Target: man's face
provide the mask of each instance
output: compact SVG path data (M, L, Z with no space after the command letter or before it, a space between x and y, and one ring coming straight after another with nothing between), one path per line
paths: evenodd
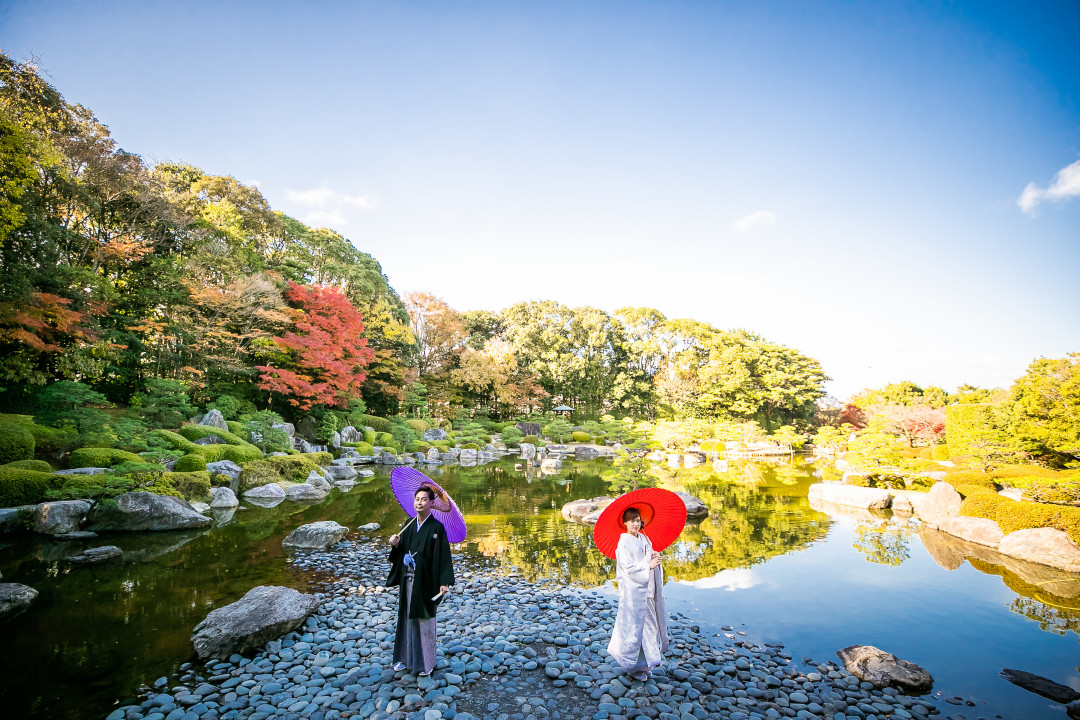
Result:
M427 492L425 491L418 491L414 497L414 509L421 515L426 515L430 510L432 502Z

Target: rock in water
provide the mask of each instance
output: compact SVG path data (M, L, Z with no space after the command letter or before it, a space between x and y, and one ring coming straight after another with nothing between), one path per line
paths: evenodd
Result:
M34 517L34 531L41 534L56 535L78 531L83 517L87 514L91 507L91 503L84 500L67 500L69 501L46 502L39 504L36 509Z
M1080 693L1072 688L1055 682L1044 677L1023 671L1005 668L1001 671L1000 676L1017 686L1061 704L1066 704L1080 700Z
M327 520L308 524L299 527L292 531L282 542L283 548L304 549L312 549L323 550L343 539L348 534L348 528L341 525L334 521Z
M933 684L933 679L929 672L917 665L898 658L894 655L872 646L852 645L836 652L846 669L861 680L868 682L879 688L894 686L906 691L921 692L929 690Z
M241 599L231 604L214 610L194 629L192 640L195 650L201 659L214 658L224 659L235 653L241 653L261 646L268 641L295 630L318 606L318 601L313 595L300 593L294 589L276 586L259 586L251 590Z
M891 496L887 490L832 483L815 483L808 489L808 499L818 499L837 504L854 507L877 510L888 508L891 501Z
M244 497L253 498L273 498L284 499L286 495L285 491L278 485L273 482L263 485L248 489L242 493Z
M238 480L242 472L242 468L234 462L230 460L222 460L215 462L207 463L206 467L211 473L211 475L220 474L227 476L232 480Z
M16 614L29 606L38 595L38 591L28 586L17 583L0 583L0 618L5 618L10 615Z
M1080 548L1073 542L1068 534L1056 528L1044 527L1014 531L1004 536L998 547L999 551L1007 555L1073 573L1080 573Z
M682 491L675 492L682 500L686 507L688 520L693 521L704 519L709 515L709 510L702 500Z
M327 491L309 484L304 483L290 486L286 491L286 498L293 501L320 501L324 499L328 493Z
M122 552L120 548L116 546L101 546L94 548L88 549L77 555L66 557L67 562L75 564L92 564L104 561L112 558L121 556Z
M214 509L229 508L234 508L238 506L239 502L231 489L227 487L216 487L211 490L213 498L210 504L210 508Z
M925 500L917 505L916 512L920 519L929 524L936 527L944 520L949 517L955 517L959 515L959 510L962 500L959 494L951 484L944 482L937 482L930 490Z
M97 503L89 514L87 529L93 531L126 531L171 530L207 527L213 520L196 512L189 503L179 498L142 491L119 495L113 500L103 500Z

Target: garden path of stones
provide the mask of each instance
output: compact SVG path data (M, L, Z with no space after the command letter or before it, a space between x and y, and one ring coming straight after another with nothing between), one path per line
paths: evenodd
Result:
M117 708L106 720L261 720L265 718L456 720L640 720L823 718L830 720L871 720L940 718L936 697L906 697L889 688L877 691L832 663L798 669L781 643L751 644L730 631L709 637L680 613L669 616L670 653L648 681L634 681L609 663L606 648L617 607L613 599L585 590L526 581L458 556L456 593L441 605L438 625L440 658L433 676L424 678L392 669L392 647L398 590L384 588L386 545L361 539L343 541L326 551L296 555L295 566L311 575L322 604L300 630L268 643L251 658L234 655L227 661L183 664L177 677L157 679L141 704ZM976 720L973 707L970 714L953 712L951 720Z

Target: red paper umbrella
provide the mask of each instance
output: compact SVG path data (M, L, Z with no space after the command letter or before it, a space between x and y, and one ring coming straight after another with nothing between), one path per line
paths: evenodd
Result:
M408 466L398 466L391 473L391 486L395 497L410 517L416 517L416 511L413 504L416 492L422 487L429 487L435 492L435 499L432 505L432 515L444 525L450 543L461 543L467 535L467 528L462 514L449 494L436 483L421 472Z
M654 550L661 551L666 548L678 537L686 523L687 512L683 500L674 492L658 488L642 488L620 496L603 510L595 526L593 536L595 544L604 555L614 559L620 535L627 532L622 516L625 510L632 507L639 511L643 525L642 532L651 540Z

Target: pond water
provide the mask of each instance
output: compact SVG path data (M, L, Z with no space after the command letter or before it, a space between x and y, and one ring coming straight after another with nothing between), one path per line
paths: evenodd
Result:
M1009 560L900 519L835 508L823 513L809 504L806 491L822 472L799 460L777 464L755 462L659 471L661 486L686 490L706 502L711 516L698 525L690 525L666 555L668 611L682 612L713 632L728 624L754 641L782 640L796 659L835 660L835 651L851 644L873 644L929 669L935 678L935 690L976 701L975 708L957 708L970 716L1021 718L1064 717L1061 707L1015 687L997 676L1006 667L1030 671L1080 690L1080 578ZM136 691L193 658L190 631L211 610L237 599L254 586L272 583L306 589L310 578L292 566L280 540L298 525L328 518L351 527L378 521L387 537L406 518L389 491L387 470L376 468L376 477L346 493L335 491L320 505L284 503L272 509L250 508L206 531L108 535L89 545L116 544L124 550L124 560L76 569L61 562L87 545L32 536L0 537L0 568L4 580L35 587L41 594L28 611L0 626L0 705L6 718L100 718ZM451 493L468 518L470 536L457 552L484 555L531 578L610 588L615 568L591 543L591 528L564 522L559 511L570 500L609 494L603 461L568 463L558 475L548 476L515 469L515 461L503 460L486 466L431 468L427 472Z

